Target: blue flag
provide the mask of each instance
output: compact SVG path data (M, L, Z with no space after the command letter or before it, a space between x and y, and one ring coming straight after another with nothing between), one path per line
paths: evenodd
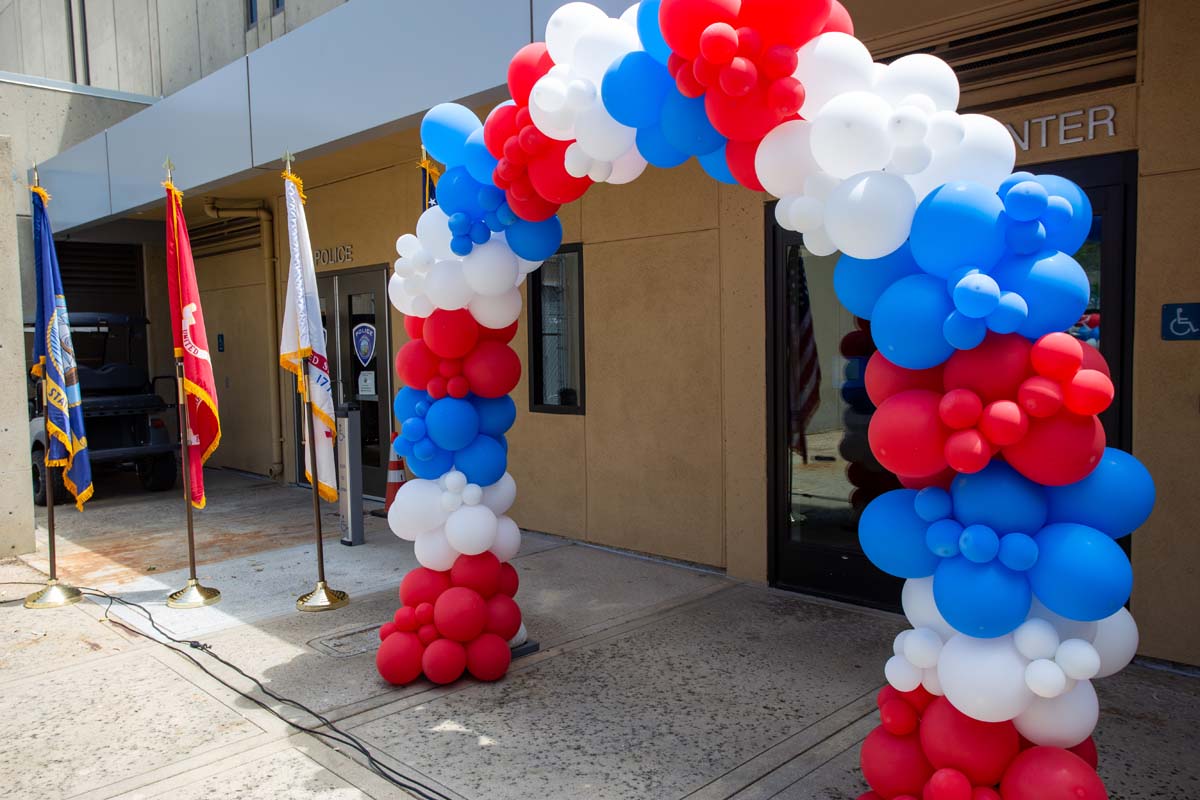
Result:
M77 368L57 257L46 207L48 196L41 187L33 187L32 192L36 277L38 295L32 373L46 382L45 410L48 436L47 465L63 467L63 483L74 496L79 511L92 494L93 489L82 410Z

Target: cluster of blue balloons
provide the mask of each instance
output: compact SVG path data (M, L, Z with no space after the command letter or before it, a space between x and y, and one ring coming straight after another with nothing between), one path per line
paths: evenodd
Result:
M400 432L394 443L394 450L404 458L410 470L419 478L435 480L454 468L466 475L468 482L483 486L491 485L503 477L507 466L507 441L504 435L516 419L516 407L511 397L485 398L470 394L463 398L444 397L435 401L426 391L404 386L396 395L393 411L397 419L402 420Z
M437 183L437 203L448 217L448 226L452 235L450 249L458 256L467 256L475 245L488 242L493 233L505 232L509 246L520 258L539 262L553 254L561 245L562 227L556 216L540 222L530 222L519 218L507 203L504 192L495 186L492 175L497 163L484 142L484 127L473 111L459 104L443 103L431 108L422 120L420 131L422 142L430 156L445 165L446 170Z
M955 351L976 348L989 332L1018 333L1032 340L1073 326L1087 307L1091 287L1083 268L1071 257L1084 243L1092 227L1092 209L1084 191L1064 177L1018 172L1007 178L996 193L981 185L965 181L946 183L928 195L916 210L908 243L882 259L864 260L842 255L835 270L835 289L841 302L855 314L871 320L874 342L891 362L909 369L927 369L942 363Z
M645 50L630 52L612 64L605 75L600 88L601 100L609 114L619 123L637 129L636 144L638 151L647 162L659 168L677 167L695 155L705 171L716 180L731 184L737 183L726 162L726 139L709 123L703 97L689 99L680 93L666 65L671 51L663 39L658 21L659 1L641 3L638 12L638 32Z
M1050 610L1071 620L1092 621L1112 615L1127 601L1132 587L1132 567L1116 539L1131 533L1149 517L1155 498L1154 484L1144 466L1130 454L1109 447L1095 470L1080 482L1060 487L1044 487L1025 478L999 459L977 474L956 476L949 491L938 488L896 490L877 497L863 512L859 527L860 542L868 558L883 571L904 578L934 577L934 596L939 612L954 629L979 639L1001 636L1015 630L1028 616L1034 596Z

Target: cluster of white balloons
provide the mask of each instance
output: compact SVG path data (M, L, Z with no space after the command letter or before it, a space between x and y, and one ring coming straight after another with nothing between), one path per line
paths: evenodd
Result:
M494 233L487 243L476 245L466 257L458 257L451 250L447 215L436 205L425 211L418 221L415 234L403 234L396 242L398 257L388 288L390 302L403 314L426 318L435 309L453 310L467 308L479 323L490 328L504 328L516 320L522 311L519 287L527 274L540 266L540 262L527 261L516 256L508 246L503 233Z
M866 47L853 36L833 31L814 38L799 50L796 77L807 91L800 119L781 124L764 138L755 158L756 174L765 189L777 197L776 218L782 227L803 233L806 247L816 255L829 255L839 250L855 258L874 259L891 253L907 240L917 205L930 191L951 180L969 180L997 189L1015 166L1015 143L1002 124L987 116L958 114L959 83L951 66L929 54L907 55L887 65L875 63Z
M469 483L464 473L452 469L436 481L421 479L409 480L400 487L387 513L390 529L402 539L413 541L416 558L422 566L437 571L450 570L459 555L477 555L490 551L503 563L517 556L520 546L520 531L516 523L505 514L516 499L516 483L508 472L494 484L484 487Z
M647 163L635 147L636 129L618 123L609 113L601 100L600 89L605 72L619 58L642 47L636 28L638 4L633 5L619 18L611 18L600 8L585 2L571 2L557 9L548 20L545 36L548 53L556 65L533 85L529 103L530 116L536 127L548 137L562 141L576 140L565 151L564 168L575 178L589 176L593 181L623 184L635 179L645 170Z
M939 613L933 595L933 578L908 579L901 594L904 612L914 628L900 632L893 643L894 654L885 665L886 680L897 690L907 692L922 686L932 694L945 696L961 713L989 723L1012 720L1020 733L1035 744L1070 748L1090 737L1098 719L1100 705L1090 680L1114 675L1131 661L1138 646L1138 630L1132 616L1124 609L1098 622L1077 622L1059 616L1035 600L1028 619L1011 634L991 639L979 639L956 632Z

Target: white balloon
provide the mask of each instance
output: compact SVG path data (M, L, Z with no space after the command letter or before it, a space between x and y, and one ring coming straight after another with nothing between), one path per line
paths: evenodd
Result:
M516 498L517 489L516 482L507 471L498 482L483 488L482 503L487 506L498 516L503 514L511 508Z
M398 254L403 257L412 257L418 250L422 249L420 241L416 235L409 233L405 233L398 238L396 242L396 250Z
M444 260L436 263L430 272L426 284L426 293L432 303L438 308L452 310L464 308L475 294L464 278L462 262L455 260Z
M446 534L439 529L419 534L415 540L414 551L415 557L422 566L435 571L446 571L452 567L459 554L449 543Z
M406 309L409 309L410 300L404 291L404 278L394 273L389 280L388 285L388 298L392 305L399 311L404 314L411 313Z
M921 684L923 676L922 671L910 663L902 656L897 655L890 658L885 665L885 676L887 680L897 691L904 692L914 691Z
M960 115L953 111L940 111L930 116L927 122L926 143L936 150L959 146L965 134L965 128Z
M418 534L439 528L446 522L446 513L441 504L442 489L436 482L420 479L412 479L400 486L388 512L388 524L393 533L403 539L414 540Z
M911 631L904 643L904 657L915 666L923 670L936 667L943 644L942 640L932 628L919 628Z
M442 494L441 500L443 509L448 513L452 513L463 505L463 498L461 494L449 491L447 491Z
M470 302L468 307L472 315L478 322L486 327L497 329L507 327L520 317L522 301L520 291L515 288L511 288L501 294L495 295L481 295L476 297Z
M413 274L403 279L402 286L404 292L413 297L425 294L426 284L426 276L422 274Z
M919 144L923 142L928 132L929 120L929 115L919 107L915 105L905 105L895 109L889 119L888 125L894 144L898 146Z
M805 120L791 120L778 125L763 138L755 156L755 172L764 188L774 196L782 198L786 195L803 193L805 180L820 170L812 155L811 146L812 124Z
M1043 618L1031 617L1019 626L1013 633L1014 644L1019 652L1026 658L1033 660L1053 659L1060 643L1060 637L1052 624Z
M641 44L637 31L617 19L608 18L605 14L604 19L591 24L578 39L570 62L574 73L589 80L597 86L601 83L607 70L617 59L630 52L641 49Z
M1067 619L1048 609L1034 594L1028 618L1040 618L1050 622L1058 633L1060 640L1075 638L1091 641L1095 638L1097 627L1097 622L1083 622Z
M893 645L893 653L897 656L904 656L904 643L913 630L910 629L900 631L894 638Z
M906 580L903 586L901 599L903 611L910 624L915 628L932 628L944 642L956 635L955 629L946 622L937 608L933 593L933 577Z
M458 257L450 250L450 243L452 236L448 224L448 217L440 207L435 205L424 211L418 220L416 227L416 234L420 240L423 249L438 259L454 259Z
M944 694L938 675L936 667L922 670L922 686L931 694L937 696L943 696Z
M867 90L871 88L874 77L875 66L868 50L859 40L847 33L833 32L816 36L797 51L798 58L797 67L793 74L805 87L805 99L799 113L807 119L812 119L824 105L836 96L847 92Z
M808 177L804 182L804 195L824 203L840 183L840 179L825 172L818 172Z
M615 160L612 172L606 180L607 183L617 185L629 183L641 175L647 167L647 163L635 147Z
M400 257L394 262L393 269L394 275L402 277L408 277L416 273L416 269L412 258Z
M543 100L535 100L536 94L543 82L549 82L562 83L558 79L548 74L539 79L534 85L530 103L528 107L531 119L538 130L550 138L562 141L568 141L574 138L574 112L565 106L565 84L563 84L563 106L555 109L546 108Z
M504 241L496 239L491 239L486 243L474 246L470 254L464 257L462 263L462 272L466 282L473 291L481 295L500 295L512 290L519 273L517 258Z
M1080 639L1069 639L1061 643L1054 657L1055 661L1069 678L1076 680L1088 680L1096 676L1099 672L1101 664L1100 656L1091 643Z
M575 122L575 130L577 142L587 155L596 160L610 162L618 158L635 146L636 129L622 125L612 118L603 104L597 100L579 114Z
M819 257L828 256L837 252L837 247L833 242L824 228L818 228L804 233L803 238L803 243L806 249L813 255Z
M495 541L497 530L497 516L485 505L465 505L448 516L445 525L445 535L450 545L461 554L476 555L488 550Z
M553 114L561 111L567 106L568 86L566 82L554 76L546 75L539 79L531 89L529 105L547 113Z
M910 185L900 176L882 172L872 172L857 175L844 181L830 196L825 205L824 229L835 246L849 256L861 259L878 259L893 252L907 241L917 203Z
M522 623L517 633L508 643L511 649L517 647L525 643L528 639L528 634L524 624Z
M928 95L922 94L913 94L907 96L897 104L895 104L897 109L909 106L919 109L924 112L927 117L934 114L938 111L937 107L934 102Z
M1112 615L1096 623L1096 631L1092 643L1100 657L1100 668L1095 677L1101 678L1111 676L1126 667L1136 654L1139 642L1138 628L1134 619L1127 609L1122 608Z
M410 310L407 313L417 317L428 317L435 309L428 297L422 294L418 296L412 297L408 306Z
M1012 171L1015 164L1016 147L1012 137L1002 123L984 115L968 114L958 118L963 127L963 139L955 146L934 146L934 159L928 168L909 180L920 199L942 184L953 181L973 181L995 192ZM927 142L934 138L940 124L939 117L935 115Z
M909 95L924 95L930 98L939 110L953 110L957 108L960 91L958 79L953 70L944 60L928 54L912 54L898 59L887 66L875 84L875 91L888 102L897 105Z
M933 149L924 143L919 143L914 145L900 145L894 148L891 161L886 169L889 173L904 175L915 175L927 169L932 162L934 155Z
M1090 681L1080 681L1070 690L1054 698L1037 698L1013 720L1018 732L1037 745L1067 748L1080 744L1092 734L1098 720L1099 710L1098 698Z
M593 159L585 152L578 142L573 142L566 149L564 153L564 168L572 177L581 178L587 175L593 163Z
M519 528L513 520L505 515L498 518L497 530L495 540L490 550L501 562L508 562L517 555L520 549L521 541L521 533Z
M531 261L518 257L519 270L523 276L539 268L543 262L539 261Z
M589 80L576 78L567 82L566 105L572 111L578 113L592 105L597 99L597 87Z
M584 2L570 2L557 9L548 20L544 37L550 56L557 66L572 62L575 48L581 36L593 26L609 18L605 12L592 4Z
M1059 696L1066 691L1068 682L1067 677L1060 666L1050 659L1040 658L1029 663L1025 672L1025 680L1028 687L1038 696L1044 698L1051 698Z
M891 106L877 95L867 91L855 91L839 95L828 102L816 116L812 124L811 141L812 154L817 164L825 171L836 177L845 178L864 172L883 169L890 161L893 147L888 122L892 112Z
M637 16L640 6L640 2L636 2L625 10L620 16L620 20L624 23L631 26L636 30L637 20Z
M605 182L612 173L613 169L613 162L609 161L595 161L588 173L588 177L595 183Z
M457 493L461 493L468 484L466 474L456 469L452 469L444 474L439 480L445 489L451 492Z
M975 719L986 722L1000 722L1012 719L1025 710L1035 697L1025 682L1026 659L1017 651L1010 635L991 639L978 639L960 634L951 638L943 647L938 665L938 675L946 697L960 711Z
M462 491L460 495L464 504L471 505L477 505L481 502L482 496L482 488L476 484L468 484Z

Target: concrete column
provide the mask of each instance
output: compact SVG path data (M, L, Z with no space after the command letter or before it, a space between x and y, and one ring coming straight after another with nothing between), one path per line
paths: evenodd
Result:
M35 546L25 377L26 367L21 300L19 291L0 292L0 558L33 551ZM0 180L0 286L18 287L20 279L14 186L14 181ZM10 137L0 136L0 175L11 175L14 170Z

